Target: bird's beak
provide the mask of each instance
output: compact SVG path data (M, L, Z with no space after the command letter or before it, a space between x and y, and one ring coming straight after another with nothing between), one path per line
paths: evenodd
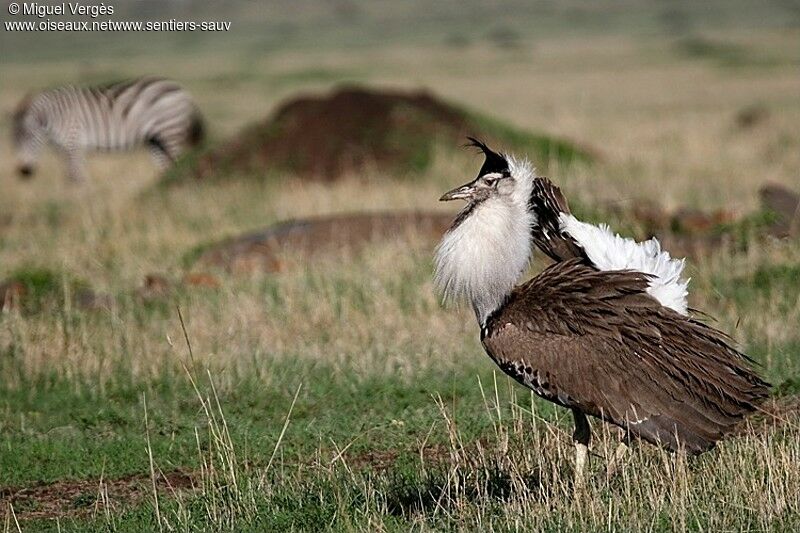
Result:
M439 201L450 201L460 199L470 199L474 194L476 190L475 183L471 182L464 185L456 188L446 193L440 197Z

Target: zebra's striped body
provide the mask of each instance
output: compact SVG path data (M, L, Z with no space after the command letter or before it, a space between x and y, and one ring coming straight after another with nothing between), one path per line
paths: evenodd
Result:
M148 146L159 168L164 169L177 159L181 153L201 140L203 132L201 117L190 95L174 81L158 78L141 78L105 86L83 87L66 86L42 92L27 98L19 105L13 120L13 136L18 156L20 174L31 175L40 147L49 142L66 156L68 177L77 182L86 178L84 159L86 152L101 150L130 150L143 145Z

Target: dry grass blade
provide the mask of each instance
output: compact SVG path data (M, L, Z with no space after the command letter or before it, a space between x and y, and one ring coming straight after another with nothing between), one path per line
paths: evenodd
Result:
M286 415L284 423L271 455L262 475L262 481L269 471L277 454L289 424L291 415L302 387L302 383L297 385L298 386L293 397L292 402Z

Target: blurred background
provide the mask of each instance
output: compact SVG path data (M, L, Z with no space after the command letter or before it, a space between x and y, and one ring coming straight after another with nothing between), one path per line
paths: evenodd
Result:
M175 78L193 92L208 120L212 140L226 139L244 125L267 117L281 102L300 93L321 92L346 82L407 89L427 89L449 102L470 107L516 127L571 140L596 149L626 187L634 178L641 198L663 193L667 202L710 201L702 195L713 189L715 204L744 206L753 201L751 165L757 165L759 178L787 183L798 161L783 161L779 153L791 134L778 127L737 135L737 119L756 126L764 117L791 126L797 91L797 30L800 20L797 3L788 0L703 2L659 1L569 2L412 2L204 2L185 0L174 2L119 2L108 19L118 21L229 21L230 32L2 32L4 121L25 93L65 83L94 84L148 74ZM623 192L586 183L614 199ZM725 191L719 191L717 179L725 180ZM127 172L125 183L136 178Z
M555 473L569 461L567 426L541 443L518 405L532 403L502 378L483 354L470 311L442 309L431 285L431 254L455 207L436 202L443 192L474 177L482 158L462 147L468 134L482 137L494 148L526 157L563 188L575 211L590 221L608 221L627 236L661 238L674 255L687 255L693 306L706 311L762 365L764 374L787 395L800 388L800 252L797 216L800 179L800 3L794 0L402 1L113 1L113 21L226 21L229 32L0 32L0 403L0 495L34 528L60 518L80 527L165 524L204 527L278 526L264 518L281 510L285 525L312 520L360 529L372 524L457 527L481 518L507 520L521 512L531 524L559 526L559 515L578 529L649 523L654 511L668 522L682 518L663 472L647 482L661 489L612 513L606 504L620 493L595 494L596 514L500 499L492 509L470 499L445 519L415 498L453 481L430 473L431 464L460 460L453 434L467 447L512 436L511 449L483 458L516 483L503 458L507 452ZM103 84L144 75L173 78L191 93L205 119L207 142L161 174L144 151L89 155L87 183L70 184L58 153L45 149L37 177L19 181L10 134L14 109L26 94L66 84ZM741 471L734 458L753 449L745 443L714 468L701 468L690 475L710 480L691 505L714 507L724 471L733 492L747 498L761 470ZM699 512L705 528L744 528L749 515L740 509L727 515ZM138 483L143 479L160 487L180 483L195 490L166 493L159 504ZM68 479L72 486L20 496L1 489L52 485ZM223 498L233 472L252 483L235 489L248 504ZM772 484L756 518L770 524ZM500 405L519 426L498 430ZM189 358L177 309L181 310L194 353ZM797 524L797 497L789 500L787 524ZM542 404L539 415L556 422L563 415ZM326 493L311 508L298 504L310 493ZM2 21L40 19L10 15L4 0ZM478 381L495 384L489 404ZM342 489L338 460L352 477ZM440 444L428 460L422 442ZM786 465L786 475L800 480L798 467ZM774 458L793 456L777 443ZM185 368L202 384L196 393ZM215 394L222 407L208 415ZM537 256L534 273L547 263Z

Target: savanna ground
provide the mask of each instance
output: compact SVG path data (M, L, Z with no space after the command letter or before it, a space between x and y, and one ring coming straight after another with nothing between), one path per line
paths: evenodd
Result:
M182 290L162 301L143 303L135 294L147 272L182 275L185 254L196 245L291 217L367 209L438 208L441 192L472 177L480 162L472 153L444 150L421 176L387 176L371 171L331 185L310 184L288 175L265 181L256 176L152 190L158 178L146 154L95 156L89 165L92 181L78 188L65 184L59 160L49 152L35 181L17 182L7 136L0 148L0 277L45 271L50 295L32 309L12 309L0 315L0 494L4 530L500 530L799 530L800 521L800 416L784 412L781 423L752 429L698 458L667 454L647 445L638 446L618 478L604 479L604 458L615 446L614 436L596 423L591 478L581 495L572 492L571 418L500 375L481 349L471 312L442 309L432 289L430 243L383 243L354 255L338 254L276 274L241 277L218 272L221 288ZM570 198L586 206L654 199L668 207L724 208L746 214L757 207L757 187L768 181L800 186L800 30L793 4L722 3L706 8L680 3L678 11L632 2L607 2L610 12L564 4L512 7L447 19L461 4L415 11L390 4L342 5L348 25L322 4L308 2L293 16L274 16L261 33L253 23L217 42L207 37L155 36L156 55L140 35L120 35L105 49L90 49L83 37L59 49L3 34L2 129L17 100L30 88L154 73L172 76L188 86L206 114L213 142L230 134L298 91L323 90L343 80L398 87L423 87L524 128L559 135L594 146L603 155L596 163L548 169ZM800 366L800 245L747 235L745 244L688 259L692 305L709 313L761 366L764 375L786 395L797 388ZM74 305L67 288L78 280L115 297L111 310L85 311ZM737 126L737 113L754 105L765 109L767 118L750 129Z

